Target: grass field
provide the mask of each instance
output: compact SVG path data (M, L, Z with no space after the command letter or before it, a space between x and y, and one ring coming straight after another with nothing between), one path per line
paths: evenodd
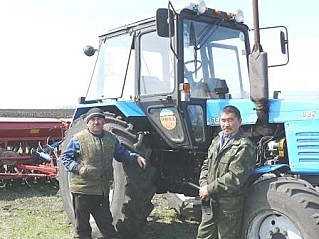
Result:
M0 239L71 239L73 234L73 227L68 223L68 219L63 210L61 199L58 194L58 188L51 185L36 185L31 187L26 185L18 187L12 187L0 188ZM143 239L181 239L195 239L198 223L190 221L180 220L174 210L168 208L166 200L160 195L156 195L153 199L154 209L148 218L148 223L141 237Z
M56 238L63 239L72 238L73 229L68 223L67 217L63 210L61 198L57 194L58 188L51 185L47 185L30 187L23 184L21 187L9 187L0 189L0 222L1 220L0 229L1 230L0 237L2 239L29 239Z

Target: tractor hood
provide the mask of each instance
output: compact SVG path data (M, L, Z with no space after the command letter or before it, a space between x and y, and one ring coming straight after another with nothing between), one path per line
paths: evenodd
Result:
M295 121L311 119L319 119L319 101L306 100L300 101L294 100L274 99L270 99L269 102L269 123L283 123L289 121ZM255 124L257 118L256 111L256 107L254 103L249 100L221 99L219 100L207 100L207 125L219 126L219 116L221 111L224 106L230 105L234 105L240 110L242 118L242 125L248 125Z

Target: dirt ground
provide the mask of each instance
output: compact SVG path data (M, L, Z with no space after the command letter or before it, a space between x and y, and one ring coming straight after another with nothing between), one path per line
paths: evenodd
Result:
M0 188L0 222L0 239L41 239L45 238L50 239L71 239L73 234L73 227L69 224L67 216L63 210L62 201L58 192L58 188L51 185L36 185L32 186L22 185L18 187L10 187ZM169 208L168 204L163 195L155 195L152 201L154 205L154 209L147 219L148 223L143 232L140 239L195 239L198 225L197 222L182 219L176 214L175 210Z

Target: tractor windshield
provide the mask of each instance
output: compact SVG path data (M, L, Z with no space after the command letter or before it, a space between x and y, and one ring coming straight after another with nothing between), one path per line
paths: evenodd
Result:
M129 85L130 81L134 81L134 71L132 71L134 62L134 52L131 48L132 42L132 36L126 34L108 39L102 41L100 45L98 57L88 90L86 98L88 100L109 99L113 99L122 97L126 92L123 91L124 87L124 84ZM132 86L130 89L135 90Z
M245 44L245 36L243 32L237 29L233 29L220 26L219 20L215 24L211 24L184 19L183 26L184 54L184 82L190 85L192 98L218 98L216 87L221 80L225 80L229 91L228 97L235 98L249 98L249 82L247 66L247 54Z

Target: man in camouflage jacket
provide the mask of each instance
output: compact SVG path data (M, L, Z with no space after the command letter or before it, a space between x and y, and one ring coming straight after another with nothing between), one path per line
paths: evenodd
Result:
M220 125L222 130L216 138L212 142L208 150L208 155L203 163L199 181L200 185L200 189L199 194L203 201L208 201L213 211L213 216L209 216L203 213L201 223L198 229L197 239L239 239L244 203L244 193L248 179L255 166L256 157L255 154L255 148L248 138L244 138L240 129L241 123L241 116L239 110L233 106L227 106L223 108L220 117Z

